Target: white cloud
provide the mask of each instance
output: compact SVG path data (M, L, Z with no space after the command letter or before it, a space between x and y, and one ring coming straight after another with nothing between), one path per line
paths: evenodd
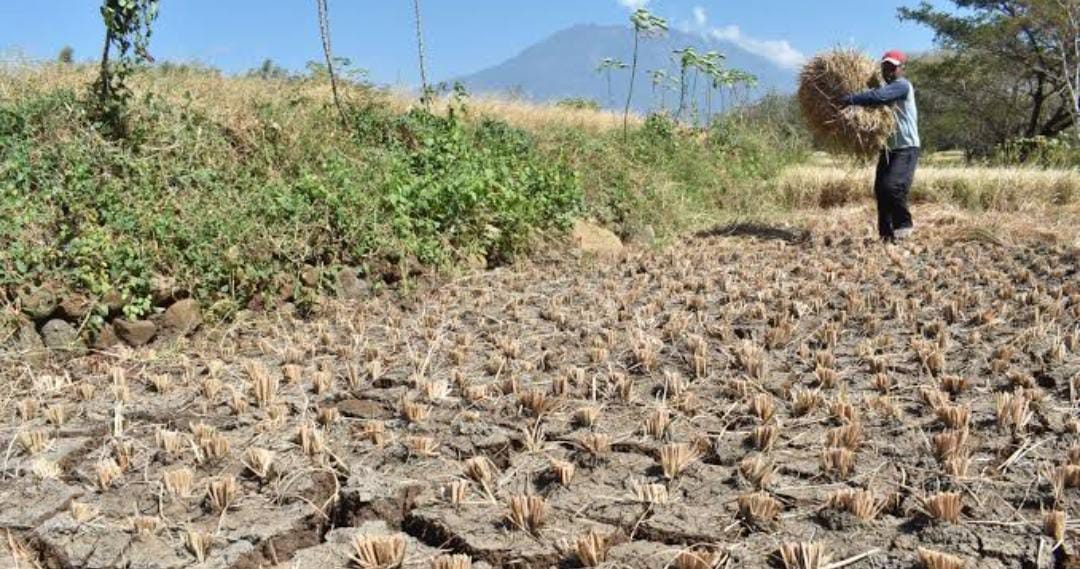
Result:
M707 22L707 16L705 8L701 6L695 6L693 9L694 23L700 28L706 27Z
M717 40L728 41L749 52L762 57L782 67L791 68L797 68L803 65L808 59L805 55L795 48L787 40L764 40L745 35L737 25L730 25L709 29L706 9L700 5L693 8L693 22L687 22L684 26L685 31L690 32L692 28L707 37ZM630 0L619 0L625 2Z
M634 11L638 9L644 8L648 5L651 0L618 0L619 4L628 9Z
M783 67L796 68L804 64L807 58L804 54L792 46L785 40L767 40L755 38L745 35L737 25L729 25L718 28L714 28L708 34L715 39L728 41L747 51L767 59Z

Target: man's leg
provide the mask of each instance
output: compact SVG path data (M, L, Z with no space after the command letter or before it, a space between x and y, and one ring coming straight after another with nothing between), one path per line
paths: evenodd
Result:
M890 166L890 158L888 152L881 152L876 170L874 191L877 204L879 237L886 242L894 239L893 230L892 211L887 184Z
M897 160L899 172L897 174L898 179L892 202L893 206L893 218L894 228L898 237L905 238L910 235L914 227L913 221L909 206L909 198L918 162L918 148L909 148L901 152Z

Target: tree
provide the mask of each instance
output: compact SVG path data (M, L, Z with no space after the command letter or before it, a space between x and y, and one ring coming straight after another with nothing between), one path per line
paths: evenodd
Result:
M339 96L337 78L335 74L334 65L335 60L332 53L332 49L328 11L327 0L316 0L322 45L326 63L326 68L329 76L334 104L338 111L344 125L348 123L348 117L342 104Z
M73 63L74 59L74 49L70 46L64 46L59 52L57 58L57 62L64 64L69 64Z
M1076 91L1080 91L1080 44L1078 38L1076 0L951 0L957 11L940 10L925 1L916 7L900 8L900 19L922 24L932 29L941 52L932 60L924 62L922 72L941 81L922 89L945 89L958 98L958 110L979 123L983 131L995 138L989 144L999 144L1016 137L1056 136L1076 125L1078 112ZM1004 80L1007 85L993 85L991 79L985 79L976 84L966 83L972 67L995 71L994 79ZM983 89L994 91L992 98L999 103L1012 99L1013 108L1002 106L993 110L977 106L980 99L989 98ZM998 111L1008 113L1008 121L994 114Z
M429 106L430 102L430 94L427 76L424 42L423 28L421 15L420 0L413 0L414 7L416 34L416 38L418 49L419 67L421 79L421 100L425 106Z
M157 18L160 0L103 0L100 11L106 30L99 75L93 86L97 99L95 113L99 121L112 135L123 137L126 133L127 106L131 93L126 81L139 65L154 61L148 50L152 29L152 24ZM115 47L116 57L111 57Z
M597 68L597 72L605 74L607 84L608 104L609 108L615 104L612 91L612 71L626 69L628 65L619 60L608 57L602 60Z
M665 33L668 29L668 24L665 19L652 14L647 10L642 8L635 11L631 18L634 31L634 43L629 88L624 111L623 123L624 129L624 140L628 135L628 117L632 101L639 55L639 45L641 37Z
M687 84L688 74L689 70L696 68L700 61L700 56L696 50L692 47L687 47L680 50L675 50L674 54L678 56L678 61L680 70L679 83L679 105L676 114L676 120L680 120L684 112L686 104Z
M666 111L666 94L669 88L674 84L674 80L666 70L663 69L649 70L651 81L654 103L655 105L658 92L660 96L660 111Z

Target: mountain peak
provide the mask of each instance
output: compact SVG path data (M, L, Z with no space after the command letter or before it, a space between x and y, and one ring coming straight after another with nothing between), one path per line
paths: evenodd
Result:
M582 23L566 28L531 46L507 61L457 80L475 93L510 93L540 102L549 102L573 98L592 99L605 106L617 109L625 99L629 85L629 70L612 71L610 89L607 74L596 71L600 62L609 57L629 63L633 55L633 30L627 26ZM751 73L759 78L759 86L748 96L757 97L771 91L788 93L794 90L796 72L750 52L733 43L673 29L667 36L643 39L640 45L638 75L635 85L635 109L640 112L671 104L677 97L677 86L669 85L666 89L653 87L649 71L665 69L671 77L679 78L679 68L672 53L676 50L691 47L700 51L717 50L726 56L725 65ZM701 105L705 104L705 81L699 81L696 98Z

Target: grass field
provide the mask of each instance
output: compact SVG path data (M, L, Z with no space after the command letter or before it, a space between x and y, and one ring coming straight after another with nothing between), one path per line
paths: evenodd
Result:
M939 153L922 158L912 191L912 202L950 205L974 211L1023 212L1051 210L1075 213L1080 210L1080 169L1005 168L963 164L962 157L952 153ZM872 199L874 167L843 162L818 153L805 163L789 167L778 178L777 187L785 204L793 208L822 207L827 208Z

